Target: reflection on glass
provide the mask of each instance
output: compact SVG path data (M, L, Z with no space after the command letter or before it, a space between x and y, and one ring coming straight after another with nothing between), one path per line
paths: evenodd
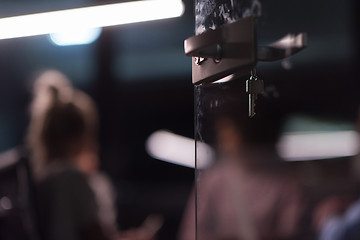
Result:
M285 116L277 104L277 98L259 99L257 106L257 114L252 119L248 117L248 101L244 86L244 79L237 79L224 84L216 84L205 87L196 87L197 111L196 137L198 142L205 142L212 145L216 149L217 160L211 167L205 170L197 169L197 239L274 239L293 238L301 229L300 223L304 206L301 185L294 171L277 153L276 143L281 131L281 125Z
M248 96L245 89L246 76L221 79L213 84L195 86L195 130L196 146L206 144L215 149L215 161L207 168L196 168L194 192L190 199L181 230L180 239L214 240L245 239L316 239L327 240L360 239L359 164L359 124L355 123L359 106L359 81L353 78L357 75L358 53L356 40L358 32L352 30L356 4L350 1L305 1L290 1L280 0L276 2L241 0L233 1L219 0L215 1L197 0L195 4L195 33L199 34L248 16L257 16L257 38L259 45L266 44L282 36L288 36L280 42L283 48L290 41L297 41L290 33L307 32L309 47L295 57L272 63L257 63L258 76L264 80L265 92L258 97L255 108L256 116L248 118ZM197 151L196 166L200 166L203 156ZM342 21L334 22L334 16L343 15Z
M215 160L206 168L197 168L194 194L190 200L181 230L181 239L192 239L196 235L198 240L253 239L334 239L327 236L331 233L345 232L338 226L344 226L344 222L334 226L334 217L344 216L345 222L351 219L359 222L360 216L357 209L358 188L359 165L357 157L359 146L358 135L354 122L347 120L339 120L339 116L317 118L299 114L288 106L278 94L273 94L273 81L270 76L266 82L272 88L266 88L265 94L259 96L256 106L256 115L252 118L248 118L248 98L245 88L246 75L245 77L221 83L195 86L195 129L196 147L205 144L215 149ZM196 165L202 166L204 157L201 152L197 150Z

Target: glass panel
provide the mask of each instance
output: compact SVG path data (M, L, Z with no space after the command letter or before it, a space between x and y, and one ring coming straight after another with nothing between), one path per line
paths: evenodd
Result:
M357 117L359 82L353 78L358 55L356 43L354 1L288 1L282 0L270 1L209 1L195 0L196 21L195 32L199 34L206 31L251 15L259 16L257 33L259 45L265 45L290 33L306 32L308 36L308 47L302 52L290 58L272 63L257 63L257 76L264 80L265 90L256 100L255 117L248 117L249 97L246 91L246 80L250 78L250 73L227 82L194 86L195 102L196 179L195 203L196 213L196 239L334 239L325 237L347 232L340 227L347 224L332 216L354 217L358 225L360 214L349 213L355 209L359 186L356 177L357 162L355 156L358 152L358 138L355 126ZM352 232L351 224L345 228ZM338 13L343 17L335 17Z

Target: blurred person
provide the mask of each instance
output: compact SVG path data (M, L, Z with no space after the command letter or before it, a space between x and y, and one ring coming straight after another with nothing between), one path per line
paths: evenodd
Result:
M296 239L298 235L303 211L301 186L292 170L288 168L284 161L278 156L275 143L279 135L282 122L281 116L272 110L268 105L258 110L257 114L253 119L247 116L246 106L242 102L226 100L224 105L220 106L220 110L214 118L216 119L214 124L218 161L208 169L198 171L198 177L196 181L196 193L191 196L180 227L179 240L194 240L197 233L197 240L219 240L242 239L246 240L263 239ZM195 209L195 198L197 198L197 209ZM197 214L195 221L195 210Z
M28 137L28 145L32 153L31 158L36 179L40 233L43 239L105 239L109 237L102 227L98 214L99 205L86 177L76 165L76 159L92 142L91 120L84 109L81 101L77 101L83 93L71 87L70 83L64 75L56 71L51 70L43 73L36 81L34 85L34 98L31 108L31 119Z
M115 204L116 194L114 187L111 181L107 175L99 169L99 161L97 151L95 146L93 147L87 147L76 156L76 165L86 176L91 189L94 192L96 201L98 204L98 215L102 226L105 232L110 236L115 237L118 233L118 229L116 223L116 212L117 212Z
M314 228L318 231L318 240L354 240L360 239L360 199L354 199L353 196L339 196L336 195L327 197L321 201L314 210L313 223ZM352 158L352 164L351 169L354 177L358 182L360 179L360 155L359 153ZM355 128L360 137L360 108L358 114L355 124Z
M32 94L33 96L30 106L30 121L25 141L26 141L26 147L31 149L31 158L32 168L36 176L40 171L44 164L45 160L45 152L44 145L41 141L40 133L42 130L46 113L53 105L54 97L56 97L56 100L64 103L70 102L73 96L73 89L70 82L65 75L58 71L54 70L48 70L39 74L36 78L33 84ZM56 94L56 96L52 95Z
M85 144L77 156L75 156L75 165L80 171L84 173L93 192L94 192L96 201L98 206L98 216L104 231L112 238L116 236L118 232L116 221L116 214L117 210L115 204L116 192L111 180L106 173L100 170L100 162L98 150L97 134L98 128L98 114L96 106L92 99L82 91L76 90L75 94L73 94L73 101L83 113L86 120L86 131Z
M157 235L158 230L162 227L162 216L152 215L147 217L141 226L127 230L119 231L116 222L117 215L116 214L117 210L115 205L116 193L115 189L110 179L107 174L99 169L100 159L99 160L98 149L99 147L95 137L97 132L98 120L97 110L95 104L89 96L78 90L77 93L74 97L74 101L84 113L87 125L87 142L86 144L75 158L76 167L85 174L91 189L95 195L95 199L98 205L98 216L102 227L104 231L111 239L122 240L155 240Z
M65 75L55 70L48 70L39 75L34 84L34 96L30 111L31 117L27 138L27 145L31 151L31 159L36 179L38 190L39 214L41 233L44 240L61 239L105 239L128 240L154 240L158 231L162 224L157 217L151 216L146 220L142 226L126 231L119 232L117 228L115 199L116 193L109 177L99 169L98 144L96 139L98 123L98 113L94 102L87 94L73 87Z
M318 240L353 240L360 238L360 199L356 202L349 198L341 196L331 196L321 201L316 208L314 212L313 226L318 232Z

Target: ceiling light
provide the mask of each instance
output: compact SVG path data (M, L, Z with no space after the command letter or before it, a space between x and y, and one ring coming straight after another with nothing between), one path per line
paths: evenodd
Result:
M280 139L278 146L279 154L285 159L291 161L318 160L352 156L358 154L359 142L359 138L356 131L335 131L333 132L310 132L288 133L283 135Z
M178 135L165 130L159 130L150 135L146 142L146 149L149 154L150 155L155 158L164 161L178 165L194 168L195 166L195 158L197 162L197 168L202 169L209 167L213 162L215 153L213 149L208 145L204 143L198 142L196 148L195 146L195 140L193 139ZM196 156L195 154L195 150L196 149Z
M46 34L58 32L77 31L81 29L85 29L110 26L133 23L157 20L162 19L178 17L182 15L184 11L184 3L180 0L145 0L141 1L135 1L119 3L72 9L41 13L10 17L0 19L0 39L5 39L30 36Z

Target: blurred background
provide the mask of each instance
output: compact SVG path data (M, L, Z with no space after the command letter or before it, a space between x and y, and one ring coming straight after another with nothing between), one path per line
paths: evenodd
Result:
M185 8L183 15L177 18L103 28L98 38L90 44L62 46L57 45L46 35L0 40L0 151L5 151L23 143L29 120L28 110L33 77L39 71L51 68L59 70L69 77L74 85L88 93L95 99L100 115L100 140L101 168L109 174L117 189L118 224L123 229L140 225L149 214L161 214L164 218L164 224L159 234L159 239L175 239L184 208L193 185L194 169L184 166L157 160L146 151L146 141L151 134L162 129L190 138L194 138L194 97L191 79L191 58L184 56L183 41L194 34L194 3L190 0L183 0ZM289 122L285 131L325 130L353 130L359 104L360 81L358 73L359 51L359 2L355 0L338 1L334 0L300 1L275 0L262 2L262 15L259 22L258 35L259 44L268 44L289 33L308 32L308 45L307 49L286 61L258 64L258 73L265 81L269 81L289 111ZM71 8L115 2L111 1L80 0L46 1L42 0L16 1L0 0L0 17Z

